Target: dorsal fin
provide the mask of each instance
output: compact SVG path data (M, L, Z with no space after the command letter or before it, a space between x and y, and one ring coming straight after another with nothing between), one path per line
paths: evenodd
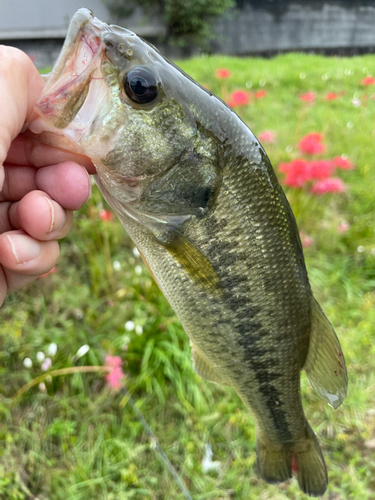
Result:
M323 399L335 409L339 406L345 398L347 391L347 372L344 358L339 341L332 326L314 297L312 295L311 301L312 325L310 339L309 349L304 368L308 379L313 390Z

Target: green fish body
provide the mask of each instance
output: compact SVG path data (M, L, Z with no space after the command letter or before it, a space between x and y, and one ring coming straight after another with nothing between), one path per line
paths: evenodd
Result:
M156 49L127 30L100 22L86 9L80 9L73 18L66 42L37 107L39 117L29 127L46 142L88 155L97 167L97 184L137 246L159 286L173 307L190 339L194 367L201 376L211 381L232 385L252 414L256 425L257 470L260 476L270 483L279 483L296 474L301 490L310 495L322 495L327 488L327 471L317 440L303 413L300 389L300 373L303 368L314 390L336 409L346 396L347 377L344 359L335 332L311 292L295 218L266 154L254 135L231 109L162 56Z

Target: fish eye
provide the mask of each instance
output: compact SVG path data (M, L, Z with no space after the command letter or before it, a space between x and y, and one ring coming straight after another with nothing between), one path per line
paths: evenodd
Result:
M145 68L139 67L131 69L125 78L124 85L124 89L128 97L134 102L142 104L148 103L155 99L158 93L158 84L154 74Z

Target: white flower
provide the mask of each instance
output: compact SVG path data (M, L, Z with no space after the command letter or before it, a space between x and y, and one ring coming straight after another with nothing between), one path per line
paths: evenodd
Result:
M41 351L37 352L36 356L37 360L39 363L43 363L43 362L45 358L45 354Z
M252 85L252 81L247 81L246 83L246 87L249 88L251 88L253 84Z
M25 368L31 368L33 365L32 360L30 358L26 357L23 361L23 364Z
M217 471L219 471L221 464L219 461L212 461L212 457L213 455L212 450L210 444L206 443L206 452L201 464L202 466L202 471L205 473L212 470Z
M134 247L133 249L133 253L134 257L138 258L139 256L140 258L140 253L137 247Z
M123 345L127 345L126 346L130 344L131 340L129 336L125 335L124 335L122 339L123 343Z
M138 276L142 274L142 267L139 265L138 264L135 268L135 272Z
M43 392L47 392L46 386L44 382L41 382L39 385L39 389Z
M76 360L80 358L86 354L89 350L90 349L89 345L82 345L78 350L75 356L75 358Z
M143 331L143 327L141 325L137 325L135 328L135 331L137 335L142 335Z
M361 105L361 101L357 98L354 98L352 101L353 106L358 107Z
M375 255L375 248L372 248L371 253L373 255Z
M119 261L115 260L114 262L113 260L113 267L115 271L119 271L121 268L121 263Z
M287 153L291 153L293 151L293 147L291 145L287 145L289 146L286 146L286 151Z
M357 251L360 253L363 253L365 251L365 247L361 245L357 247Z
M133 331L135 327L135 325L133 321L127 321L125 324L125 330L131 332L129 331Z
M57 351L57 344L55 343L51 343L48 348L48 351L47 351L49 355L53 357L54 356L56 355Z
M259 86L264 87L266 83L267 82L263 79L262 78L259 82Z
M51 368L52 364L52 359L47 357L44 361L42 365L41 366L42 371L47 371Z

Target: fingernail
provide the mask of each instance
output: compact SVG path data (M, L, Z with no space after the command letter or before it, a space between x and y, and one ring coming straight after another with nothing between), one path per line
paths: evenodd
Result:
M55 211L53 203L49 198L45 197L43 197L46 201L48 205L50 211L51 217L51 222L50 227L48 231L48 235L49 234L62 228L64 225L66 221L66 217L65 212L61 212L61 215L59 212L59 219L58 221L55 217Z
M86 203L89 199L91 195L92 190L92 186L91 179L88 175L88 180L89 190L88 195L84 203ZM83 165L80 165L85 171L87 174L87 171Z
M11 246L12 252L18 264L27 262L34 259L38 257L40 253L40 246L38 242L32 238L26 235L6 235L9 241Z

